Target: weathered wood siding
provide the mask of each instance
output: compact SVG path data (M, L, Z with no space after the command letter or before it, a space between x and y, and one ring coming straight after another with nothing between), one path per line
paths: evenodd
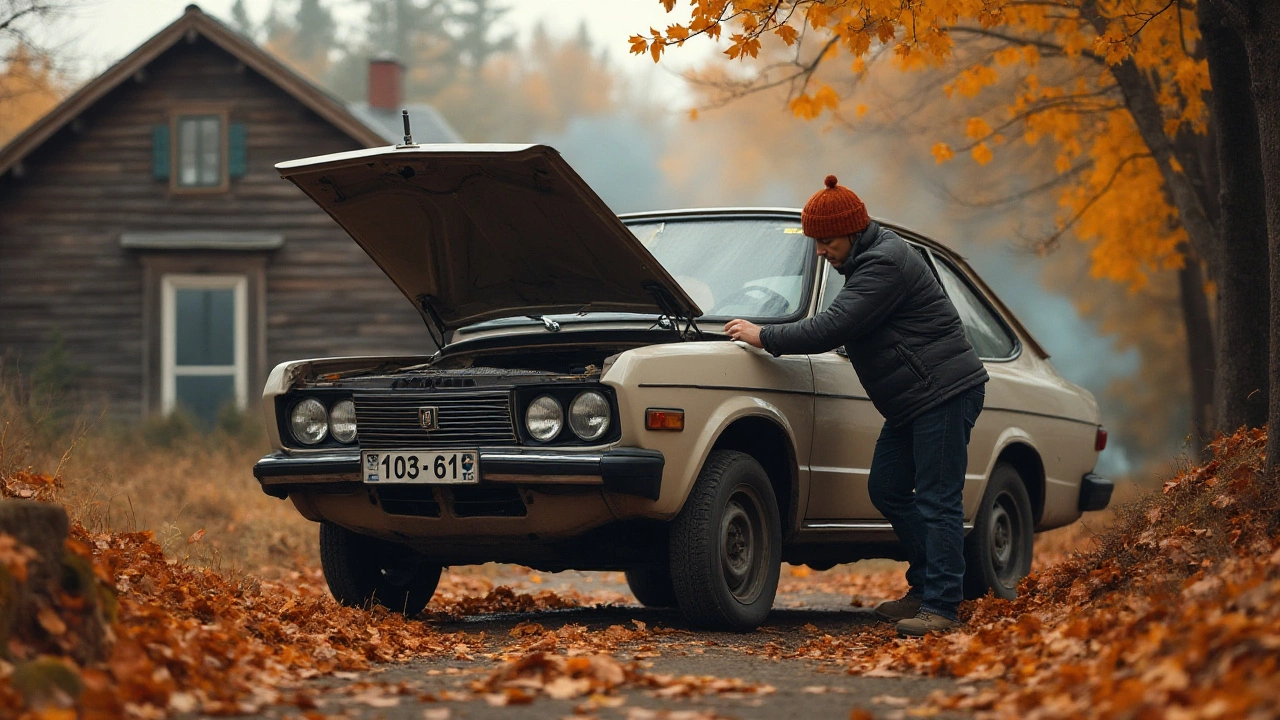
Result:
M265 255L265 353L250 347L250 404L257 396L267 370L279 361L312 356L428 352L432 346L414 308L333 221L272 168L280 160L354 149L356 144L277 87L201 37L192 42L181 42L150 65L141 78L125 82L23 162L24 175L0 178L0 350L32 363L44 351L53 332L61 333L75 361L91 367L83 389L110 400L114 415L138 417L159 407L152 349L156 308L145 307L143 254L119 246L123 232L207 230L282 233L285 246ZM152 175L152 127L167 122L174 103L226 102L232 121L248 127L248 170L225 194L171 194L168 182ZM166 263L183 255L164 252Z

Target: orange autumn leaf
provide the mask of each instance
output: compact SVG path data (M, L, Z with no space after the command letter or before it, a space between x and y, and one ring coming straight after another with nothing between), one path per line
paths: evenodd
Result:
M841 53L852 60L845 66L855 77L864 73L867 60L886 50L901 71L932 70L965 61L942 90L953 99L985 98L981 132L971 122L953 130L978 143L968 154L981 166L993 162L991 128L998 127L1033 144L1057 146L1041 155L1045 172L1063 174L1080 167L1112 168L1111 172L1076 173L1054 185L1059 207L1056 225L1088 244L1092 275L1137 288L1147 286L1151 274L1183 265L1181 246L1187 238L1155 162L1132 162L1115 172L1118 161L1151 153L1120 95L1109 66L1132 60L1153 80L1169 136L1185 130L1204 134L1209 113L1204 99L1209 86L1206 62L1190 52L1198 38L1194 5L1151 0L1099 4L1083 0L1065 0L1061 3L1026 3L1007 0L980 2L921 0L906 4L866 0L835 3L801 0L780 15L777 4L747 0L698 1L686 5L687 28L731 27L726 56L739 61L757 57L761 37L777 38L781 47L813 44L824 62ZM789 104L793 116L813 121L840 104L802 88ZM961 42L989 30L980 54L957 52ZM801 62L794 78L805 89L814 75ZM761 64L761 79L777 72L777 65ZM1047 56L1054 67L1042 72ZM934 151L936 162L950 156Z

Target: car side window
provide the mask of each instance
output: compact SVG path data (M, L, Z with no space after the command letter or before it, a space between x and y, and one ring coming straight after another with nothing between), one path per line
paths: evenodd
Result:
M826 264L824 270L826 277L823 293L819 310L820 312L828 309L843 286L844 278L830 264Z
M980 358L997 360L1011 358L1016 352L1016 341L1003 322L949 262L935 257L937 270L944 289L957 309L963 324L966 336Z

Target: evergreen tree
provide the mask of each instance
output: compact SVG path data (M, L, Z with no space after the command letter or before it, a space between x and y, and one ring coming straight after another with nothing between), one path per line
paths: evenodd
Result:
M300 59L307 61L326 56L333 45L336 31L336 24L330 10L318 0L301 0L296 17L296 35L294 41L294 49Z
M467 67L474 71L482 67L489 58L495 54L511 50L514 46L515 34L511 33L492 40L490 36L494 27L511 8L499 5L486 0L463 0L461 7L454 9L451 14L453 22L459 29L456 35L457 53L461 62Z
M249 38L254 38L256 31L254 24L249 16L243 0L236 0L231 9L231 24L232 28L241 34Z

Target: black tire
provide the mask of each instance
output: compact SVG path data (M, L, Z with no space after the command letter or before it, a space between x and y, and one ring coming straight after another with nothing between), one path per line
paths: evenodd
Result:
M633 567L624 572L628 585L635 598L644 606L654 608L670 608L678 605L668 566L646 566Z
M320 550L322 569L331 592L336 600L346 606L367 608L374 603L409 617L416 616L425 608L436 589L442 570L442 566L425 562L416 552L402 545L360 535L333 523L322 521L320 525Z
M670 559L672 584L680 610L691 625L707 629L755 630L767 617L776 594L781 562L781 526L777 504L767 474L756 460L743 452L719 450L711 452L683 507L670 527Z
M967 599L982 597L990 590L999 598L1015 599L1018 582L1030 572L1033 554L1034 522L1030 500L1024 483L1016 469L1005 463L997 463L988 483L972 529L965 540L965 561L964 594Z

